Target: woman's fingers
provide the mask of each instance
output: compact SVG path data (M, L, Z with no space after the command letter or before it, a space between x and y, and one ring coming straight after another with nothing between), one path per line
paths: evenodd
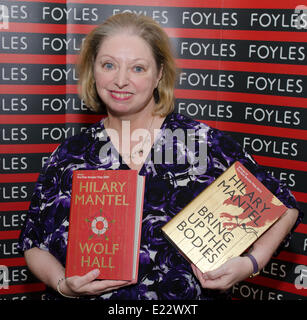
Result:
M120 288L121 287L126 286L131 284L132 283L128 281L114 280L102 280L100 281L95 281L89 284L91 292L94 292L91 294L99 294L103 293Z
M77 293L79 292L82 287L90 283L95 280L98 276L100 272L99 269L95 269L82 276L74 276L66 279L66 283L69 288L73 291Z
M200 282L202 286L204 286L205 280L204 276L203 278L203 273L193 264L191 264L192 269L195 275L198 279Z
M96 280L100 273L99 269L95 269L82 276L74 276L66 279L66 285L70 291L75 294L84 295L82 294L91 295L95 295L122 287L134 283L130 281L120 280Z
M192 269L195 275L199 280L203 288L211 289L224 290L229 289L233 285L238 282L244 280L252 272L250 271L251 265L250 261L244 257L236 257L230 259L218 268L214 270L203 273L194 265L192 265Z

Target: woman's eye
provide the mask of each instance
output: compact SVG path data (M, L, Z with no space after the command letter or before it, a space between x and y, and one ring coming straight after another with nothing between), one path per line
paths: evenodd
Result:
M108 62L103 64L103 68L107 70L112 70L114 67L115 66L111 63Z
M134 69L134 71L140 73L138 72L143 72L144 70L145 69L141 66L135 66Z

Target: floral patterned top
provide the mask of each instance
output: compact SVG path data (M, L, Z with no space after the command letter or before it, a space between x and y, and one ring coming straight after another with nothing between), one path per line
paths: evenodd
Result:
M139 266L139 276L137 284L129 286L95 297L83 297L83 299L141 299L183 299L187 300L198 299L223 299L228 297L227 293L220 293L219 291L202 289L188 262L180 254L165 238L161 232L161 227L175 215L235 161L238 160L244 165L260 180L289 208L297 207L297 203L288 189L276 179L268 174L229 136L222 132L180 114L172 113L166 117L161 127L160 135L156 140L139 174L146 176L146 180ZM55 150L45 165L36 184L29 211L19 241L19 250L24 251L33 247L37 247L50 252L65 266L67 240L69 225L69 215L72 175L73 171L79 169L120 170L129 170L128 166L114 148L102 156L100 150L109 140L102 120L88 128L85 132L67 139ZM198 171L192 170L196 163L188 160L200 154L201 148L205 143L206 149L205 171L198 165ZM174 153L174 161L169 161L165 158L161 161L155 161L154 155L161 151ZM188 135L178 137L171 143L167 143L167 135L179 128ZM48 287L46 299L65 299ZM192 149L188 144L186 137L194 130L194 145ZM301 213L296 224L301 220ZM289 241L290 234L284 242ZM205 161L197 161L203 165Z

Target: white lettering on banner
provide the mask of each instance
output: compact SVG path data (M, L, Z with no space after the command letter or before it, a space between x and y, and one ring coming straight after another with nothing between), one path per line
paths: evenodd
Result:
M235 294L239 294L240 297L243 298L255 300L281 300L285 299L283 294L272 291L266 291L260 288L255 288L251 285L248 285L241 282L239 282L232 287L232 293Z
M11 257L19 254L18 247L18 243L16 239L16 242L1 242L0 245L0 252L2 256L6 256Z
M192 103L180 102L178 104L178 112L181 113L187 113L189 116L194 117L204 117L206 114L208 117L217 118L231 118L233 114L231 105L227 105L219 104L215 106L211 104Z
M250 147L251 148L253 152L263 152L276 155L290 156L294 157L298 155L297 144L296 142L291 143L287 141L278 142L273 140L268 140L264 138L256 138L244 137L243 142L243 146L244 150L245 148Z
M40 154L36 154L30 153L25 155L21 153L19 154L11 154L1 155L0 153L0 171L7 173L12 170L12 173L15 173L27 170L30 172L35 171L40 169L40 164L47 160L49 157L49 153L46 154L48 155L44 155L45 153ZM37 164L39 165L37 168Z
M260 77L252 76L248 76L247 79L246 85L246 89L255 89L259 91L267 91L283 93L295 93L299 94L303 92L303 80L301 79L296 79L290 78L286 79L278 78L271 78L267 76L258 76Z
M27 214L28 213L19 214L15 214L9 213L9 215L0 215L0 227L1 231L4 229L9 229L21 227L26 218Z
M76 81L78 80L77 73L75 69L76 68L53 68L47 67L42 69L42 78L41 76L42 81L51 81L55 82L66 81L71 80Z
M25 267L24 267L20 269L13 269L11 273L11 284L13 284L17 282L24 282L28 280L28 269Z
M295 125L299 125L301 122L301 116L299 111L282 110L274 110L266 108L255 108L248 106L246 106L244 112L244 119L247 120L253 120L258 122L262 122L265 121L271 123L278 124Z
M182 85L185 83L189 84L188 85L193 87L198 86L207 87L205 86L216 88L233 88L235 83L234 82L234 75L232 74L228 75L224 74L211 74L197 73L195 72L191 73L181 72L180 75L179 80L179 84Z
M191 43L184 41L180 43L180 54L183 55L187 53L193 56L197 56L201 55L201 56L224 57L235 57L237 53L236 48L236 44L232 43L231 44L225 43L216 44L212 43L205 43L193 42Z
M28 110L27 99L28 98L7 98L4 97L0 98L0 111L11 112L21 112L26 111Z
M52 139L50 140L58 141L62 139L65 139L78 133L86 130L88 128L84 127L78 128L79 129L72 127L62 128L54 127L56 128L43 127L41 130L41 138L43 141L47 139Z
M10 186L12 185L6 186L2 185L1 187L0 185L0 194L1 196L4 201L9 200L26 199L28 196L27 187L25 186L20 186L16 185Z
M28 17L28 9L27 5L12 5L7 7L10 20L19 19L26 20Z
M42 103L41 105L42 111L56 111L54 112L71 110L76 111L84 111L88 110L83 100L81 100L73 98L54 98L52 99L48 98L44 98L42 99Z
M25 67L20 67L22 68L16 67L12 67L6 66L8 67L2 67L0 68L1 80L4 81L26 81L28 78L28 69Z
M9 158L0 157L0 169L4 171L9 171L26 170L28 167L27 158L25 157L21 157L11 156L13 157Z
M42 157L41 162L41 168L43 168L45 164L49 159L49 157Z
M268 170L268 173L275 177L282 182L285 182L289 188L294 188L296 185L296 174L294 173L282 172L275 174L275 172L270 170Z
M75 8L69 7L71 8L54 7L44 6L42 10L42 20L46 20L51 18L51 19L55 21L59 21L63 19L68 21L70 24L72 19L74 22L89 21L94 22L98 21L98 8L88 8L90 7Z
M187 11L183 11L182 14L182 25L185 25L190 23L195 26L205 25L206 26L210 25L215 26L236 26L238 25L237 14L236 12L231 13L227 12L216 13L214 12L195 11L193 12Z
M167 24L169 20L168 15L168 11L166 10L154 10L149 12L149 11L142 9L138 10L134 9L124 9L117 8L113 9L113 15L115 15L119 13L126 13L124 12L133 13L139 15L151 16L155 21L161 24Z
M305 48L304 46L298 46L292 45L287 48L280 46L268 45L262 44L260 45L256 44L252 44L248 46L248 58L257 58L262 60L269 59L278 59L286 61L304 61L306 57Z
M0 35L0 46L1 50L27 50L28 48L27 37L25 36L20 36L16 35L13 36L9 34L4 34ZM0 25L0 30L1 28L1 23ZM1 9L1 5L0 7Z
M284 264L280 264L276 262L270 262L262 269L262 273L265 274L275 276L280 278L284 278L287 276L286 269L286 265Z
M27 132L27 128L2 128L0 132L1 132L1 137L2 141L23 141L27 140L28 137Z
M67 50L80 51L84 37L81 41L81 44L80 41L76 38L71 38L71 37L66 39L62 38L43 37L42 42L42 48L44 51L48 49L49 48L56 52L63 50Z
M277 27L286 28L294 28L296 27L298 22L296 21L300 18L298 13L290 14L292 15L281 13L258 13L254 12L250 14L249 21L249 25L252 27L258 26L258 25L263 28L279 28Z

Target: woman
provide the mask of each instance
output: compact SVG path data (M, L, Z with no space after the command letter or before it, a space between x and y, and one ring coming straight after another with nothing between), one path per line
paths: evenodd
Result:
M174 103L173 92L176 74L174 61L167 36L157 23L146 17L129 14L120 14L110 18L91 32L85 40L79 63L79 87L81 96L94 112L106 108L107 118L92 126L85 132L66 140L51 156L38 180L31 203L29 214L20 238L19 247L24 252L27 263L31 271L51 289L47 298L76 297L99 299L212 299L225 298L227 293L221 293L237 282L245 279L255 271L264 267L285 237L299 222L297 204L290 192L274 178L266 174L236 142L221 132L178 114L173 113ZM146 176L146 180L140 256L139 277L137 283L123 281L95 280L99 273L98 268L82 276L64 278L72 171L79 169L138 170L140 175ZM288 206L288 210L274 226L255 242L250 251L251 256L244 256L231 259L218 269L204 274L184 259L161 234L160 228L235 161L239 160ZM189 146L186 139L192 129L194 133L194 147ZM176 135L176 139L169 141L168 136L178 129L184 135ZM205 142L207 155L202 147Z

